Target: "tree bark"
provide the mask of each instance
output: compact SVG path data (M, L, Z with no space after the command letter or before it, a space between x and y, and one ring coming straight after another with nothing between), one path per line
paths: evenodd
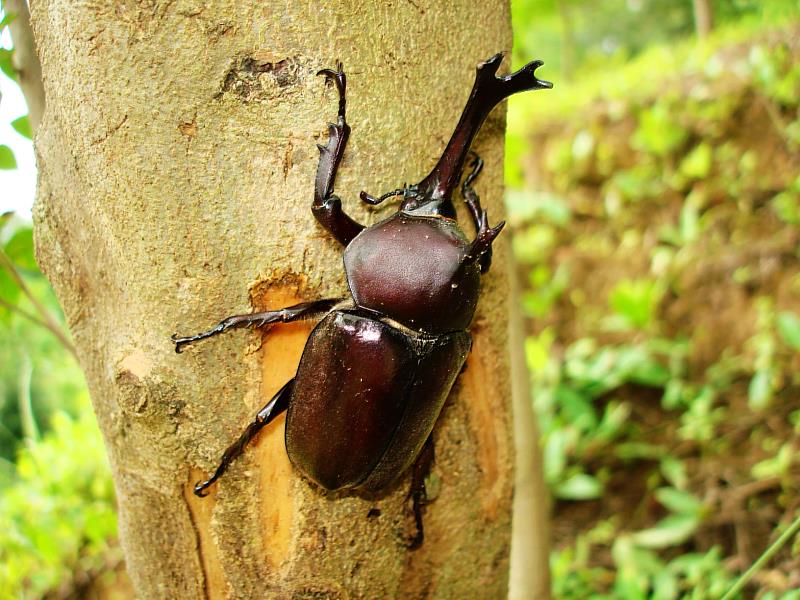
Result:
M140 598L502 598L507 594L513 481L507 320L508 300L507 244L500 244L473 324L474 348L435 429L437 496L425 512L426 540L420 551L409 551L404 540L414 532L406 475L379 497L324 493L292 470L283 445L283 417L265 429L206 500L194 497L190 488L216 465L221 453L270 396L293 375L312 324L279 325L267 333L235 331L175 355L169 336L174 332L193 333L215 324L222 316L346 294L340 247L314 220L310 210L318 144L327 141L326 123L336 117L336 92L314 73L341 60L348 75L348 117L353 130L336 188L351 215L372 224L382 215L357 202L360 189L377 192L420 179L433 165L453 129L473 82L475 63L511 45L508 8L469 0L385 3L164 0L110 1L39 0L32 5L32 23L40 49L48 104L37 139L40 186L34 212L38 258L64 306L109 453L118 495L120 534L131 578ZM501 218L504 111L498 108L488 120L475 147L487 163L477 187L494 223ZM470 223L461 206L460 222Z

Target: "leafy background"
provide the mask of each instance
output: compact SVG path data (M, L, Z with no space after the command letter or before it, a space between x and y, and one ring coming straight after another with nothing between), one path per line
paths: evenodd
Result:
M551 565L555 598L696 599L735 598L800 599L800 545L790 528L800 507L798 454L800 365L800 238L800 7L795 0L713 1L714 29L699 39L691 1L666 0L514 0L515 67L535 58L545 59L543 75L557 85L535 99L516 97L510 101L507 155L508 207L529 329L526 350L552 505L553 541ZM113 489L99 433L56 300L34 261L30 223L18 215L0 216L0 598L132 598L117 542ZM16 169L14 151L0 139L0 169ZM12 49L0 48L0 70L13 80ZM743 590L728 592L740 574L756 563L755 574ZM31 137L26 118L14 117L15 135ZM766 557L763 552L783 534L786 541Z

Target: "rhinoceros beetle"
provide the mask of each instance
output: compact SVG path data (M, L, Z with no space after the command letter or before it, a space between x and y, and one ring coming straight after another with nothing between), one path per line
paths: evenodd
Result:
M321 225L344 246L344 266L351 296L306 302L282 309L228 317L210 330L187 337L172 336L177 353L187 345L234 328L255 327L323 316L309 336L297 372L257 414L238 439L225 451L213 476L195 486L194 493L202 497L260 430L286 410L285 442L289 459L298 470L326 490L348 489L366 492L380 491L413 465L411 495L417 532L409 547L418 547L423 541L422 508L426 500L425 479L434 458L431 431L472 346L468 328L476 308L481 274L490 269L492 243L505 223L491 227L472 184L484 164L474 153L460 190L477 229L475 238L469 241L458 226L451 197L461 178L475 135L494 106L516 92L553 87L534 75L542 61L531 62L510 76L496 77L503 56L499 53L478 65L474 85L458 124L437 164L426 178L376 198L362 191L361 200L374 206L393 196L403 197L397 212L369 228L359 224L343 211L340 198L334 195L334 181L351 130L346 121L346 78L341 65L318 72L335 83L339 98L337 123L330 124L327 146L318 145L320 153L312 212Z

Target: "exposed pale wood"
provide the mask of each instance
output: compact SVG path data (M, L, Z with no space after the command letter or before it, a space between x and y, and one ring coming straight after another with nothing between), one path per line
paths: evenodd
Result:
M472 598L503 598L507 595L512 485L510 390L507 345L507 248L501 247L485 284L476 324L476 346L466 375L457 383L436 429L438 498L426 509L427 539L421 550L409 553L404 541L413 531L406 477L378 498L323 493L291 469L282 444L282 419L268 427L205 501L190 495L191 484L215 465L222 451L276 388L293 374L308 327L275 327L268 336L238 330L175 354L168 335L200 331L229 314L346 293L339 246L313 221L310 211L318 142L325 142L325 122L335 117L336 95L314 72L342 59L349 76L349 117L354 130L336 189L352 215L366 223L380 218L357 201L358 191L390 189L425 175L441 152L470 90L476 62L510 46L508 6L462 0L419 3L283 2L172 0L41 0L32 6L32 21L41 52L48 106L36 143L41 175L35 214L38 258L62 300L109 452L119 498L120 532L130 574L140 598ZM494 222L501 218L503 114L499 109L488 120L476 147L487 163L477 186ZM259 74L247 73L248 58L273 65Z

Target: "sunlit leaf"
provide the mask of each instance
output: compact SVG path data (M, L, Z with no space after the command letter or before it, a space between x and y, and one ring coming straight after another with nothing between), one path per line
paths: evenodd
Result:
M639 117L638 127L633 137L633 142L636 147L659 156L665 156L677 150L688 138L688 132L681 126L676 117L676 112L664 102L660 102L647 109L643 110Z
M550 483L557 481L566 467L567 460L566 453L568 439L565 430L554 430L548 437L544 445L543 460L544 473L546 481Z
M784 341L795 350L800 350L800 319L795 313L786 311L778 314L776 322L777 329Z
M0 302L0 321L6 323L10 322L12 312L5 304L15 305L20 295L20 290L16 283L4 269L0 268Z
M21 135L28 139L32 139L33 135L28 116L26 115L16 119L11 122L12 127Z
M7 170L15 169L17 165L16 159L12 150L8 146L4 145L0 145L0 169Z
M679 489L688 484L688 477L686 473L686 467L683 461L670 456L667 456L662 459L660 464L661 472L665 478L674 486Z
M654 319L657 306L664 291L656 280L643 279L624 279L618 282L609 294L609 306L631 326L637 328L644 328L650 325Z
M15 232L11 239L5 244L5 252L14 263L22 268L34 271L38 271L38 266L35 260L34 254L33 235L32 228L28 227L24 227Z
M0 71L10 78L16 81L17 77L17 73L13 65L13 51L5 48L0 48Z
M759 369L753 376L748 387L748 404L754 410L763 410L768 406L772 397L772 372L768 369Z
M655 491L655 495L658 501L672 512L684 514L697 514L703 509L703 503L693 495L687 492L670 487L662 488Z
M554 492L556 497L567 500L587 500L597 498L601 496L603 489L602 484L595 478L590 475L583 473L578 473L556 486Z
M696 515L686 514L676 514L667 517L657 523L654 527L635 532L631 536L635 544L642 547L655 549L671 547L684 543L694 534L700 522Z
M683 160L680 165L680 172L687 177L694 179L704 179L709 175L712 166L713 152L712 148L709 144L704 142L695 147Z

